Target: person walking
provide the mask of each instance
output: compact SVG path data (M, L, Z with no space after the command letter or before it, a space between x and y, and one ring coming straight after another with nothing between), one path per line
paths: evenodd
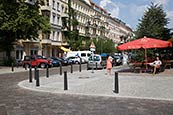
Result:
M109 77L111 75L112 65L112 60L111 56L108 55L107 58L106 62L107 74Z

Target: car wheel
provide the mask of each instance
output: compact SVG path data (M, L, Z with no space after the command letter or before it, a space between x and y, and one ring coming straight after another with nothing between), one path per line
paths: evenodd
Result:
M75 64L79 64L78 60L77 62L76 60Z
M45 68L46 66L46 64L45 63L41 63L40 66L41 68Z

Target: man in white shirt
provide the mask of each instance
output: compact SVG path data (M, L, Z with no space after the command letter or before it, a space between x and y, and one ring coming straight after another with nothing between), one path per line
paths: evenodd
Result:
M154 68L153 74L155 74L157 69L159 69L161 64L163 63L159 60L159 57L156 57L156 60L148 65L155 67Z

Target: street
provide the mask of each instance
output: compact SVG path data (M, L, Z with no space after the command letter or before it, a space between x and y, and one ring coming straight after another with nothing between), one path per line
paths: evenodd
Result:
M0 77L0 87L1 91L0 96L0 115L172 115L173 113L173 101L169 101L144 99L137 99L116 97L88 96L68 94L58 94L39 92L32 91L21 88L17 85L20 81L27 79L28 79L28 70L23 72L5 74L1 74ZM59 68L51 68L50 73L54 74L59 72ZM74 71L78 71L78 67L76 64L74 67ZM41 71L40 75L42 76L45 75L45 71ZM67 69L68 72L70 69L70 65L69 67L65 67L62 69ZM86 65L82 65L82 69L86 69Z

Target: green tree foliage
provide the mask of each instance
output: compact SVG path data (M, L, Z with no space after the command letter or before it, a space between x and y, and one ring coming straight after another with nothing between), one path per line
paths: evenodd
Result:
M145 36L150 37L166 40L170 38L170 30L167 28L166 27L169 22L169 20L170 19L166 18L166 14L163 9L162 5L158 5L158 4L151 3L150 7L148 7L143 16L141 20L139 20L140 22L137 28L136 35L137 38L140 38Z
M42 30L43 33L49 33L50 31L50 26L49 22L48 17L44 17L41 15L40 14L40 5L43 5L43 0L38 0L33 4L31 4L24 1L26 0L0 0L1 1L0 4L0 49L4 51L6 51L7 57L10 58L10 53L13 49L13 44L16 40L21 39L37 39L38 37L38 31L41 30Z
M102 53L106 53L110 54L115 52L116 51L115 46L115 44L112 40L108 39L98 38L94 38L93 41L96 47L96 53L101 54Z

